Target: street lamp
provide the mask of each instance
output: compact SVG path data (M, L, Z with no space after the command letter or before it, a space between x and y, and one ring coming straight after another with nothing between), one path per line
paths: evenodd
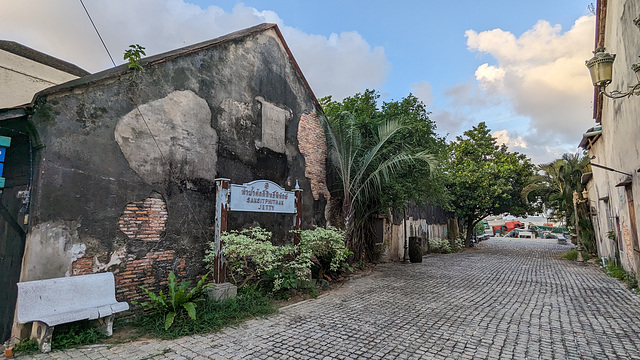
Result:
M579 264L583 264L584 260L582 254L582 250L580 237L579 230L578 219L577 208L577 204L586 202L588 199L588 193L586 189L582 193L584 198L582 201L578 192L574 190L573 195L574 215L577 246L577 259L576 259Z
M598 47L594 52L594 56L585 62L586 65L589 69L593 85L599 89L601 94L613 99L628 97L634 94L636 95L640 95L640 63L633 64L631 67L636 74L637 82L628 92L622 92L618 90L614 90L609 93L606 92L606 88L612 81L613 64L615 60L616 55L605 52L605 47Z

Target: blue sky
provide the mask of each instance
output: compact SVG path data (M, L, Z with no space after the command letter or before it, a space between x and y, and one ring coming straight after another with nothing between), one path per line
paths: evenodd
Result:
M441 133L453 138L480 121L486 121L496 137L514 151L526 153L537 163L550 161L567 151L575 151L582 133L594 123L591 117L592 90L584 63L593 50L594 18L588 11L589 1L568 0L510 1L503 0L413 1L315 1L273 0L269 1L139 0L84 0L116 61L121 62L120 55L129 44L137 43L146 47L150 55L208 39L263 22L277 22L317 97L332 95L338 99L371 88L380 91L383 100L400 99L411 92L426 103ZM0 38L19 42L76 64L92 72L103 70L111 65L77 0L20 0L0 0Z

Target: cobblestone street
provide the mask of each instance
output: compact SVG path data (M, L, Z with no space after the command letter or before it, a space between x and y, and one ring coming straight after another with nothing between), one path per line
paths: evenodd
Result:
M640 299L621 282L607 276L595 265L579 266L575 263L557 258L560 253L569 249L568 245L557 245L554 240L496 238L481 243L478 247L457 254L425 256L422 263L406 265L397 263L378 265L373 275L346 282L343 287L319 298L288 306L277 315L251 321L215 334L187 337L169 341L138 341L116 345L101 345L31 356L39 359L366 359L640 359Z

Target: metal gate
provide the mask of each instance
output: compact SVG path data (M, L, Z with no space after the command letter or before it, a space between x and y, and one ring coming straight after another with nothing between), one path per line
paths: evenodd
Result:
M30 197L34 171L33 147L27 134L25 117L7 119L0 119L0 136L11 137L11 145L6 151L4 161L0 166L5 166L0 177L6 179L0 195L0 344L10 338L13 321L17 295L17 282L19 282L23 255L25 247L26 232L29 214Z

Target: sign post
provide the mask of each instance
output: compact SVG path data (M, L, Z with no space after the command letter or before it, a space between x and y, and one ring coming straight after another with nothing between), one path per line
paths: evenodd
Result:
M221 233L227 230L227 211L282 213L294 214L293 229L300 230L302 225L302 192L296 180L296 188L292 191L287 191L274 182L267 180L257 180L239 185L229 183L230 179L216 179L216 205L214 238L215 248L214 269L214 283L219 284L225 283L226 267L222 250L224 245L221 239ZM294 246L300 243L300 234L297 230L294 235Z

